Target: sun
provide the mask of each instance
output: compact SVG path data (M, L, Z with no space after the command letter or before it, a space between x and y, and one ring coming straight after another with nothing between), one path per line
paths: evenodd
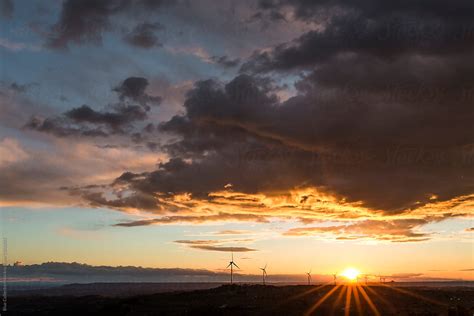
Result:
M357 279L357 278L360 274L360 271L354 268L347 268L340 274L343 276L349 280L349 281L353 281Z

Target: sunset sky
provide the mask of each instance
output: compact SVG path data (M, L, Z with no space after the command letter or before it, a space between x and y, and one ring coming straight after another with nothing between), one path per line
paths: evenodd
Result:
M20 1L2 0L0 43L0 199L2 236L8 238L9 263L77 262L95 265L131 265L151 267L223 270L229 262L231 248L243 273L260 274L258 267L268 263L268 274L303 274L310 269L316 274L329 275L354 266L363 273L401 276L417 279L474 279L474 56L474 1L404 0L386 2L377 0L326 0L310 1L266 0L222 1L76 0Z

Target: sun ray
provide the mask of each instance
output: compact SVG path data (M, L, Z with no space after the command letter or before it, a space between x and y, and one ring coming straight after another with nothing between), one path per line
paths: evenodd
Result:
M284 301L285 302L289 302L300 298L310 294L323 288L329 285L329 283L326 283L321 285L310 289L301 293L295 295L291 297Z
M350 314L350 310L351 306L352 286L347 286L346 296L345 311L344 315L347 316L351 315Z
M275 309L276 309L281 306L287 304L292 301L299 299L314 292L319 290L329 285L331 283L329 282L328 282L316 287L312 287L311 289L307 290L295 295L288 298L284 300L279 303L275 304Z
M448 305L437 301L426 297L420 294L412 292L408 290L399 288L399 287L384 285L386 284L380 284L383 286L389 288L393 290L409 296L423 300L430 303L435 304L439 306L447 307Z
M334 315L334 313L336 309L340 304L344 295L344 294L347 290L347 286L343 286L342 288L341 286L341 290L338 295L338 296L333 305L331 311L331 315Z
M369 306L372 311L373 311L374 315L379 316L381 315L378 310L374 304L371 299L366 292L361 286L357 285L358 288L363 297Z
M389 301L386 299L374 289L372 287L366 286L367 291L369 292L389 308L392 314L395 314L396 312L395 306Z
M342 285L338 285L334 287L321 298L304 314L306 315L311 315L312 311L313 312L339 288Z
M353 291L355 303L357 310L359 316L361 316L363 315L362 310L359 294L356 286L353 286Z

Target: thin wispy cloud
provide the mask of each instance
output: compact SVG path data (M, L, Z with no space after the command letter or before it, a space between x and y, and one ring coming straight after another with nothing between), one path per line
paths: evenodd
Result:
M242 244L254 242L256 240L249 238L245 239L230 239L208 240L178 240L174 241L175 243L187 245L189 248L208 251L234 252L248 252L257 251L257 249L242 246Z
M190 248L202 250L211 251L230 252L250 252L257 251L256 249L245 247L235 247L223 246L203 245L191 245Z
M36 52L41 50L41 46L34 45L27 43L13 41L6 38L0 38L0 47L1 47L10 51L17 52L25 50Z
M219 231L213 233L216 235L238 235L247 234L251 234L252 232L248 230L223 230Z

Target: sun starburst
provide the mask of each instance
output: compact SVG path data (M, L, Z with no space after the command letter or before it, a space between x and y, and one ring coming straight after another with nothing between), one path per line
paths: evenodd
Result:
M350 281L355 281L360 274L360 271L354 268L350 267L351 268L346 268L341 274L342 276L346 278Z

